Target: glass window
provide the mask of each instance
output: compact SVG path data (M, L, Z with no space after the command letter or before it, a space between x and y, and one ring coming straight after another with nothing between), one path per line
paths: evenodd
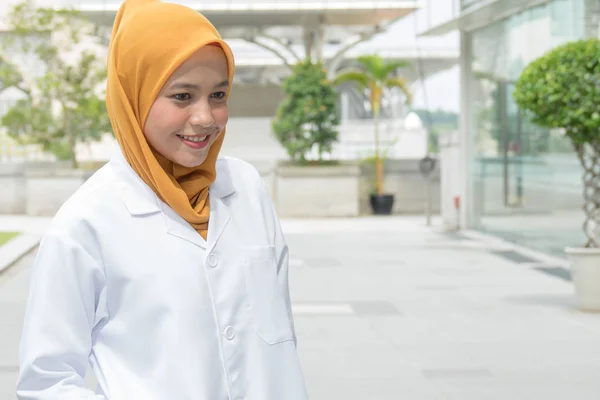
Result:
M515 82L528 64L555 46L565 42L582 38L584 34L584 0L553 0L543 5L529 9L476 31L471 35L472 47L472 69L470 101L474 129L473 140L473 172L474 213L477 227L522 244L561 255L565 246L584 244L582 201L582 170L570 143L559 131L544 129L530 122L527 116L519 110L512 97Z

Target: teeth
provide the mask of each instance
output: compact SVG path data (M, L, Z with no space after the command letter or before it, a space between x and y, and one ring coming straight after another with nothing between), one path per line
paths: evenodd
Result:
M181 136L181 137L186 140L194 142L200 142L204 141L207 137L209 135L206 135L201 137L197 137Z

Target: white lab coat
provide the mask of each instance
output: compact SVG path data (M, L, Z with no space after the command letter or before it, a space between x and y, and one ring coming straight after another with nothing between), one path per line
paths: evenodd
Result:
M288 288L288 249L267 191L257 171L247 163L234 158L220 158L217 163L217 179L210 187L210 219L207 241L153 193L119 153L88 180L61 208L41 243L34 267L20 350L20 372L17 384L17 398L32 400L230 400L305 400L307 396L298 356ZM84 377L89 360L99 383L96 393L84 388Z

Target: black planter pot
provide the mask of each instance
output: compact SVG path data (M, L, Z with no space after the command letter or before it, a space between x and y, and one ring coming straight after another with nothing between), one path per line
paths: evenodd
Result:
M370 194L370 202L372 210L375 215L391 215L394 201L394 195L390 194L385 194L381 195L375 194Z

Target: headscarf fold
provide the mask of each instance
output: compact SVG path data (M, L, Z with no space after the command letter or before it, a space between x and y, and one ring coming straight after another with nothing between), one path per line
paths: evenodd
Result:
M231 49L222 39L216 29L204 16L188 7L156 0L125 0L119 10L114 23L108 57L108 73L106 98L107 108L115 136L127 161L144 182L155 192L160 199L172 208L206 239L210 209L209 198L209 186L216 178L216 161L226 132L221 132L218 139L213 143L203 164L195 168L189 168L173 163L150 147L144 135L144 125L149 112L160 91L173 72L188 58L205 45L217 45L222 48L227 59L229 88L233 85L234 59ZM225 96L229 96L228 88Z

